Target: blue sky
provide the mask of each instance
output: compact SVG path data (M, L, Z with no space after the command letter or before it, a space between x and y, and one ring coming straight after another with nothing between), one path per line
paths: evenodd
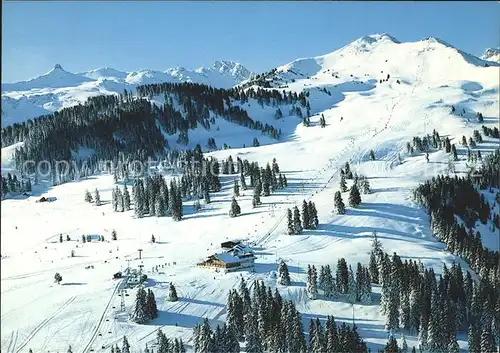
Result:
M48 71L58 62L68 71L78 72L106 66L128 71L146 68L162 70L176 66L191 68L210 65L217 59L238 61L253 71L262 72L300 57L321 55L332 51L364 35L387 32L401 41L415 41L431 36L438 37L457 47L478 56L488 47L499 47L499 31L500 5L495 2L374 2L172 2L73 2L2 2L2 82L9 82L29 79Z

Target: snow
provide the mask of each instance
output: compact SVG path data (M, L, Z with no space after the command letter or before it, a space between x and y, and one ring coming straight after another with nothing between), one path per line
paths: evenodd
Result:
M250 100L249 116L253 119L271 122L284 131L285 138L249 148L254 132L224 121L219 121L217 134L200 129L189 132L190 144L215 136L218 147L226 142L234 148L208 153L216 158L239 157L264 165L275 158L288 181L288 187L262 199L263 205L252 209L252 190L242 191L238 201L243 214L232 219L228 214L235 175L221 177L222 190L210 196L213 202L195 214L192 200L184 203L185 218L178 223L166 218L148 217L135 220L133 211L114 213L110 205L113 176L102 175L54 187L43 184L34 187L33 197L2 200L1 259L1 347L4 352L65 351L70 343L74 352L103 352L127 335L134 352L153 342L159 327L170 337L181 337L191 350L191 328L205 316L214 325L225 320L225 305L229 290L236 287L241 275L249 284L256 278L276 288L274 276L280 258L288 264L292 285L278 288L283 297L294 301L305 322L312 317L334 315L337 321L351 323L353 316L360 333L374 352L386 344L385 320L378 307L380 287L373 287L374 304L352 306L343 300L309 300L305 292L307 265L330 265L334 271L338 259L344 257L352 267L358 262L368 264L371 234L375 230L386 252L396 252L404 259L417 259L440 274L442 266L458 260L464 269L469 267L433 238L426 212L414 204L411 191L420 183L438 174L446 174L448 157L443 151L431 152L429 164L423 154L406 155L406 142L436 130L456 143L460 160L456 164L457 173L462 176L467 167L466 152L459 144L462 135L471 136L474 129L481 130L474 118L476 112L482 112L485 126L498 126L498 67L475 65L455 50L434 40L401 44L387 35L369 36L325 56L298 60L279 68L278 75L295 91L309 90L312 111L311 126L306 128L296 117L286 116L280 121L272 121L276 108L261 108ZM121 280L113 280L112 275L128 266L135 268L142 265L158 303L159 317L149 324L139 325L129 322L125 313L120 311ZM254 270L223 273L197 267L197 263L220 250L220 242L243 237L256 254ZM374 192L362 196L362 203L358 209L347 208L345 216L333 214L333 194L338 190L339 168L350 161L352 170L367 177ZM319 227L294 236L286 235L286 209L300 204L304 198L312 200L318 209ZM99 190L104 205L98 207L84 202L84 190ZM2 172L12 167L12 152L17 146L2 148ZM478 147L483 155L499 147L497 139L486 138ZM81 234L103 234L106 241L80 244ZM495 247L494 233L478 226L488 246ZM169 283L175 283L179 302L167 302ZM34 203L41 194L58 198L52 203ZM466 109L465 116L451 115L450 105ZM124 298L128 311L135 297L135 290L126 290L131 295ZM63 275L61 286L52 283L55 271ZM417 337L407 334L408 346L416 345ZM71 236L71 241L59 243L60 233ZM458 337L461 348L467 349L467 337ZM326 118L326 128L319 128L320 114ZM372 148L377 156L375 162L367 159ZM113 228L117 231L118 241L110 241ZM150 271L155 265L164 265L157 274ZM143 249L142 260L138 259L138 248ZM151 234L155 235L157 243L150 243ZM330 96L316 88L330 90ZM487 196L491 205L493 193ZM380 83L388 74L389 81Z
M205 68L201 67L195 70L189 70L180 67L168 69L164 72L155 70L142 70L130 72L121 71L108 67L96 69L81 73L75 74L66 71L58 64L48 73L28 81L13 83L2 83L2 127L16 123L20 123L30 118L52 113L62 108L82 103L92 96L106 94L116 94L121 93L125 90L134 91L136 86L140 85L164 82L195 82L209 85L220 88L230 88L250 77L251 73L241 64L230 61L216 61L211 67Z

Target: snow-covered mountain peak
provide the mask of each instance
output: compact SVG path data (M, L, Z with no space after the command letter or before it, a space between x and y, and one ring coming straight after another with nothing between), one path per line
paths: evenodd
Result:
M487 48L481 57L481 59L489 61L494 61L492 62L500 63L500 48Z

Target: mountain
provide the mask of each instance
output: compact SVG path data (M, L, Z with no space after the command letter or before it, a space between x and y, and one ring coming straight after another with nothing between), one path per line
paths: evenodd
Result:
M500 48L487 48L481 57L484 60L500 63Z
M92 81L91 79L81 75L68 72L63 69L61 65L56 64L53 69L48 72L47 73L33 79L27 81L23 81L15 83L2 83L2 93L6 91L26 91L34 89L40 89L70 87L78 86L84 83Z
M88 98L96 95L121 93L125 90L134 90L136 86L164 82L191 82L204 84L219 88L230 88L250 77L251 72L242 65L231 61L216 61L212 66L207 68L201 67L195 70L189 70L182 67L172 68L165 71L145 70L126 72L107 67L75 74L65 71L58 63L50 72L30 80L14 83L2 83L2 127L44 114L49 114L62 108L84 102Z
M158 327L172 340L179 337L193 349L193 326L207 317L211 325L231 321L234 305L226 306L229 291L246 286L255 293L266 284L287 303L291 300L303 317L304 329L294 322L293 335L314 334L310 351L348 351L340 348L315 349L321 340L307 324L318 316L316 332L325 338L325 318L331 314L343 325L353 322L372 353L384 350L388 331L418 332L420 323L429 329L428 351L467 351L468 303L473 303L474 317L496 319L493 298L499 298L498 274L499 184L494 172L499 170L500 158L480 173L474 172L498 150L499 67L461 51L435 37L405 44L386 34L367 35L329 54L295 60L241 83L242 90L214 90L192 84L180 85L159 84L135 89L135 95L101 96L32 123L12 125L2 131L2 174L23 167L23 175L33 178L32 196L9 194L1 203L2 221L1 246L2 324L0 348L1 352L52 351L103 352L127 339L132 353L157 347ZM135 289L121 290L122 279L111 279L120 268L144 270L148 277L147 288L154 292L161 318L139 325L130 321L127 314L134 311ZM141 75L102 69L90 73L95 81L84 83L77 89L95 94L130 87L126 77L148 81L161 73L143 70ZM253 268L234 270L238 260L218 247L221 243L239 238L257 253ZM386 256L376 256L382 267L370 266L369 277L361 266L368 266L375 233ZM291 337L273 329L262 333L269 352L283 350L277 337ZM195 70L200 76L242 70L222 62L213 68ZM286 261L292 282L287 286L277 283L277 262ZM331 266L339 285L330 299L324 291L328 279L324 266ZM212 255L233 268L210 270L196 265ZM79 97L74 86L51 90L68 102ZM175 284L180 302L164 300L167 283ZM195 73L179 68L160 75L193 79ZM473 352L494 351L490 331L485 325L486 349L476 347ZM129 191L133 204L120 209L120 190ZM341 331L350 336L354 332L343 326L337 333L342 346L356 346L356 351L368 351L339 338ZM181 220L169 217L181 198L184 213ZM296 207L305 211L288 225L287 213ZM407 347L419 347L418 335L407 334ZM9 177L0 190L5 194L17 185ZM335 212L335 200L338 191L346 212ZM220 165L201 163L199 144L204 157L217 159ZM314 267L319 273L319 295L314 294ZM258 315L265 327L273 327L274 318ZM360 190L361 204L355 207L354 202L354 184ZM242 213L235 218L228 215L236 201ZM86 190L103 203L85 201ZM60 285L52 282L56 271L64 278ZM269 135L270 125L281 132L278 138ZM290 323L289 316L275 327L284 328ZM44 176L34 179L34 167ZM263 185L259 203L255 191ZM42 195L52 201L38 204ZM339 187L343 178L348 190ZM239 297L232 293L230 304ZM153 177L140 183L144 175Z
M326 77L334 77L346 74L363 81L367 78L377 76L377 80L384 79L387 73L395 74L410 81L417 73L430 76L434 80L446 80L450 79L449 65L459 70L452 72L451 78L458 79L465 76L461 74L468 67L499 66L497 64L481 59L458 49L438 38L432 37L415 42L406 42L402 43L390 35L384 33L370 35L362 37L333 52L319 56L298 59L242 83L243 87L255 84L267 87L279 87L303 79L323 80L332 81Z

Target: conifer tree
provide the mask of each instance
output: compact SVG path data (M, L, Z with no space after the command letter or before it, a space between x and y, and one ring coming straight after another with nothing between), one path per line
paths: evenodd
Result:
M169 295L168 300L172 302L178 301L178 298L175 287L172 283L170 283L169 290Z
M278 267L278 284L286 286L289 286L291 283L291 281L287 265L286 264L283 260L281 260Z
M118 210L118 204L116 192L116 189L112 189L112 207L114 212L117 212Z
M129 211L130 210L130 206L131 202L130 195L127 188L126 183L123 188L123 206L125 211Z
M336 287L340 294L346 294L348 291L348 278L349 274L347 264L344 258L342 258L338 260L336 273Z
M340 185L340 191L342 192L346 192L348 190L345 179L345 175L343 174L341 174Z
M292 215L292 211L289 209L287 209L287 233L288 235L292 235L295 234L295 229L293 220Z
M311 223L310 218L308 205L306 201L304 200L303 199L302 210L302 224L304 229L310 229L311 227Z
M240 207L237 202L235 198L236 197L233 197L229 212L229 216L231 217L235 217L241 214L241 210Z
M243 171L244 170L241 170L240 175L240 179L241 187L243 190L247 190L247 187L245 177Z
M340 214L345 214L345 205L344 205L340 191L336 191L338 192L335 192L334 201L334 205L335 213Z
M122 353L131 353L130 350L130 346L126 337L126 336L123 337L122 346Z
M373 150L370 150L370 160L374 161L375 159L375 154Z
M93 199L92 196L88 190L85 190L85 199L84 197L85 202L91 203Z
M308 211L310 220L310 225L311 229L315 229L318 227L319 223L318 217L317 214L317 210L314 203L311 201L309 201L308 206Z
M294 234L301 234L303 229L302 227L299 210L297 206L295 206L293 210L293 218L294 230Z
M254 189L253 197L252 201L252 205L254 208L261 204L260 196L261 192L261 184L259 183L258 182Z
M146 309L146 292L141 286L137 291L137 293L133 311L131 315L131 319L135 322L141 324L142 324L148 321L148 315Z
M352 269L351 266L349 266L348 283L347 299L349 303L355 303L356 301L356 283L354 278L354 274Z
M99 192L96 187L94 195L95 203L96 206L100 206L101 204L100 196Z
M115 229L114 228L111 234L112 241L113 239L114 241L117 240L117 233Z
M308 295L310 299L316 299L318 294L317 283L317 275L315 266L308 265L308 273L307 271L308 276L307 280L306 289Z
M233 194L235 197L239 197L240 196L238 180L234 180Z
M349 206L352 207L356 207L361 203L361 199L359 191L355 183L351 188L349 196Z

